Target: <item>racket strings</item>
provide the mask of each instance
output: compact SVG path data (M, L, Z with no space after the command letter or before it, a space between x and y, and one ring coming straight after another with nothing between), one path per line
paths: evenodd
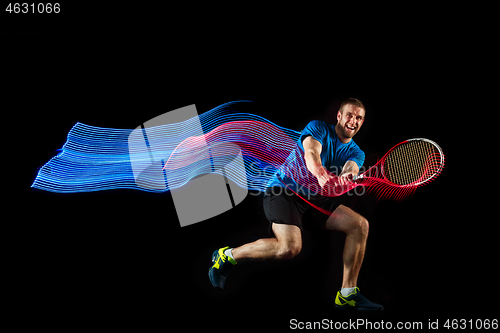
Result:
M387 179L391 182L398 185L407 185L421 182L431 178L436 175L439 171L441 160L441 155L436 147L430 143L425 141L417 140L404 143L398 146L389 153L384 163L384 173Z

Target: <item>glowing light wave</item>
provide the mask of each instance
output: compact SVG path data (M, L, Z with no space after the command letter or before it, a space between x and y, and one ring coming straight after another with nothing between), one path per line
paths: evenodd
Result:
M278 169L296 184L290 189L304 199L311 194L319 194L325 196L339 196L362 185L378 197L401 199L412 194L429 172L439 173L444 165L444 155L436 156L431 155L422 163L424 170L421 177L408 184L398 185L387 179L382 170L389 152L376 164L363 173L363 178L344 186L338 186L335 180L321 188L316 179L306 167L303 150L296 144L301 132L279 126L264 118L254 114L237 112L240 104L248 101L238 101L224 104L200 115L182 122L147 128L147 135L140 130L101 128L78 123L69 132L67 141L62 148L62 152L50 160L40 169L31 187L43 190L62 193L83 192L117 189L131 189L155 192L163 192L181 187L197 176L208 173L218 173L229 178L242 188L263 192ZM244 159L244 168L234 168L230 162L240 154ZM204 135L198 135L197 125L201 124ZM283 186L290 187L285 179Z
M169 124L148 128L147 143L148 147L144 147L143 141L134 138L134 130L128 129L101 128L78 123L71 129L61 152L41 167L32 185L32 188L61 193L85 192L116 189L131 189L154 192L164 192L184 185L191 179L201 174L212 172L222 174L222 169L218 167L233 158L236 152L228 149L230 142L239 146L245 163L246 177L238 177L238 172L228 172L227 176L240 186L251 190L264 191L268 182L295 147L299 132L279 126L264 118L254 114L237 112L239 103L247 101L238 101L224 104L200 115L197 120L193 118L179 123ZM162 172L162 168L170 170L167 184L162 187L153 186L158 181L157 172ZM142 173L141 184L138 183L132 166L142 165L146 171ZM195 124L198 120L205 134L202 138L196 136ZM151 171L152 161L162 161L159 168ZM205 140L209 145L202 145Z

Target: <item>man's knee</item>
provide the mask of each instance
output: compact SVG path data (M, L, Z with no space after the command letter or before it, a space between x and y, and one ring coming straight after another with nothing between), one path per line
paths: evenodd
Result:
M273 230L275 234L278 241L278 246L276 256L277 259L290 259L294 257L299 254L302 248L302 239L301 230L296 225L273 224Z
M294 240L296 241L282 242L280 249L277 255L278 259L290 259L296 256L301 252L302 246L302 242L299 240Z
M364 235L368 235L369 229L369 224L368 220L364 217L360 215L356 218L356 222L355 223L357 231Z
M360 234L364 236L368 235L369 228L369 224L367 219L361 215L356 213L349 217L349 222L346 224L345 231L348 234L357 233L355 234Z

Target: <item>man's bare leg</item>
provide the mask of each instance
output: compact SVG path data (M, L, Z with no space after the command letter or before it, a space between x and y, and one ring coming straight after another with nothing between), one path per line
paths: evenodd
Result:
M340 205L329 217L325 226L327 229L340 231L346 234L343 256L344 266L342 289L337 294L335 298L335 308L343 310L352 309L359 311L371 312L382 311L384 307L382 305L371 302L362 295L357 287L357 281L364 255L369 228L368 221L361 215L342 205Z
M254 259L288 259L294 257L301 251L302 245L302 238L300 228L294 225L277 224L273 222L272 228L276 238L272 238L260 239L254 242L246 244L236 248L232 249L232 253L236 261L249 258Z
M231 249L229 254L224 253L230 247L221 248L213 253L212 258L213 265L209 270L209 277L211 282L214 287L223 289L231 266L237 264L237 262L243 259L288 259L294 257L301 251L302 245L302 237L300 228L294 225L277 224L273 223L272 227L276 238L261 239L251 243L243 245L239 247Z
M331 214L326 223L326 229L339 231L346 234L343 256L344 267L342 288L351 288L357 286L357 282L358 276L364 256L369 227L367 219L347 207L341 205Z

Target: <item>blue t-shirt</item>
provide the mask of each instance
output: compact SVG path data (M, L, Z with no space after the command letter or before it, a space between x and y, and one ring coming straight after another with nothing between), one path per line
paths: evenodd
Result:
M341 173L343 167L347 161L351 160L357 163L359 169L363 165L365 158L365 154L352 139L347 143L343 143L339 140L335 131L335 126L319 120L312 120L303 130L297 142L297 146L285 163L284 167L280 168L272 178L268 184L269 187L276 186L285 187L285 184L296 184L294 180L286 176L284 170L298 168L306 169L305 162L303 159L304 149L302 141L308 136L311 136L322 144L321 158L322 165L329 171L337 175Z

